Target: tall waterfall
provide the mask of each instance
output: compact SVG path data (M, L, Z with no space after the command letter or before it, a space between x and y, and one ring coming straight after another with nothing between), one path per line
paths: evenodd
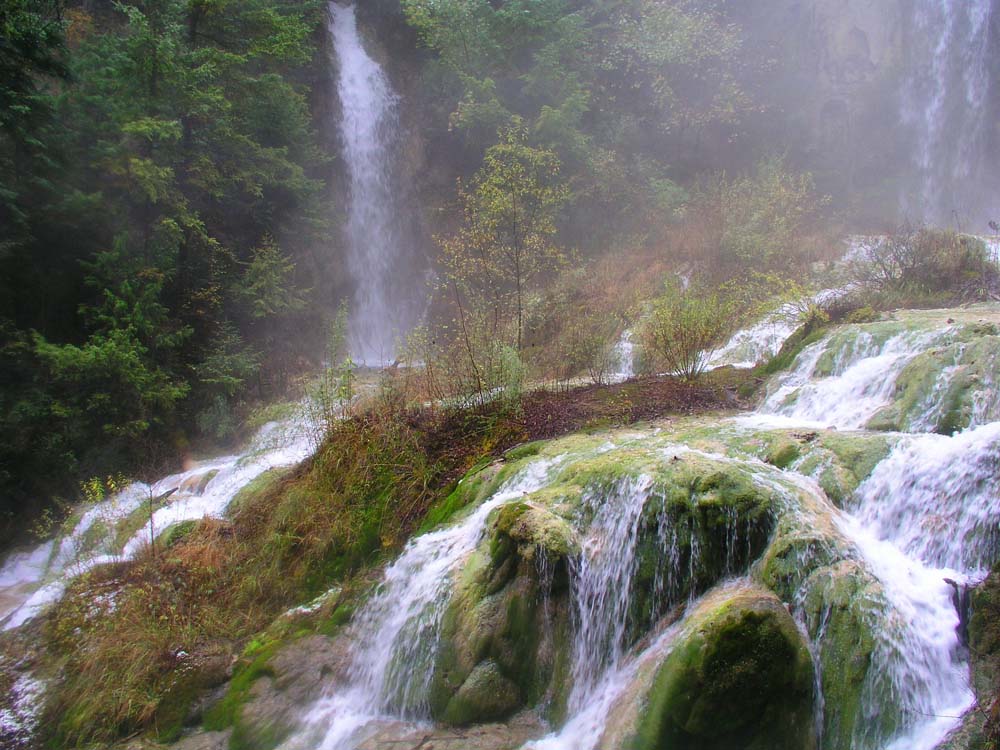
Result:
M910 219L945 225L959 224L966 230L983 232L986 220L997 217L998 202L989 195L998 184L989 171L992 166L990 129L996 112L993 93L995 76L994 0L915 0L912 4L907 72L902 91L902 122L911 139L913 178L902 197L903 209Z
M398 181L394 179L393 165L397 151L399 124L399 99L382 68L366 51L358 29L354 6L344 6L333 0L329 4L330 17L329 24L338 75L337 91L342 108L340 135L343 156L349 176L349 198L346 231L348 268L354 285L354 295L350 311L349 346L355 361L370 365L384 364L394 359L396 341L412 325L414 295L405 282L409 273L408 244L401 229Z

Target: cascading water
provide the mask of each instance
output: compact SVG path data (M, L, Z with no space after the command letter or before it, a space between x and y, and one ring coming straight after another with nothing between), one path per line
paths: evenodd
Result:
M994 0L915 0L908 15L910 24L907 72L902 91L901 117L904 127L910 133L914 175L912 186L902 195L903 210L911 220L947 225L960 224L984 232L986 222L1000 206L990 198L996 183L988 170L991 163L991 126L995 116L993 67L996 55L992 26Z
M346 685L338 685L311 708L303 721L303 729L284 745L285 750L339 750L355 747L378 722L397 718L421 719L427 717L426 698L433 667L442 616L455 569L473 551L485 531L487 519L493 510L543 486L554 461L539 460L515 477L462 522L439 531L419 536L410 542L398 560L388 568L376 593L357 615L352 626L357 645L353 652Z
M343 156L349 176L349 199L346 232L348 266L355 288L349 326L349 348L354 361L373 366L383 365L393 361L397 339L405 334L413 322L414 293L406 281L410 271L407 244L400 226L400 192L393 167L397 154L399 100L382 68L366 51L358 28L354 6L344 6L333 0L329 4L330 30L338 75L337 92L342 108L340 135Z
M805 424L818 427L835 427L839 429L859 429L880 409L887 404L895 386L896 378L909 361L925 350L932 342L945 339L947 332L904 331L881 341L864 331L837 349L828 338L812 345L802 352L794 368L779 379L756 414L747 420L760 424Z
M965 583L997 555L996 517L1000 516L997 454L1000 424L993 422L948 436L919 434L893 437L895 446L861 486L845 511L836 509L816 483L790 469L784 473L748 456L728 457L674 444L655 451L668 463L690 456L739 468L790 507L805 497L817 516L806 524L832 523L863 568L879 582L881 595L870 625L875 646L851 746L859 750L932 750L972 702L948 579ZM583 496L577 530L580 551L569 560L572 641L566 721L556 731L525 746L537 750L590 750L603 744L613 713L630 698L629 687L640 673L665 659L685 620L645 640L641 637L654 623L635 621L633 589L639 567L637 544L652 522L664 567L654 577L651 617L678 603L679 583L696 579L697 535L688 528L687 560L677 553L678 528L648 505L657 494L653 480L641 473ZM362 746L371 728L395 719L424 720L441 619L455 572L478 545L495 508L546 486L553 478L541 461L458 524L413 540L351 626L354 642L350 675L310 709L300 733L286 743L286 749L347 750ZM949 324L924 329L906 324L893 328L862 330L852 338L831 336L803 352L791 372L780 379L756 416L731 422L731 430L754 430L747 421L809 427L819 424L854 428L864 423L890 399L896 378L910 360L934 345L952 343L957 329ZM743 570L733 559L750 560L750 533L733 524L726 532L724 575ZM628 441L662 440L655 431L606 443L600 451L628 451ZM813 645L818 653L829 634L820 626ZM579 456L570 455L560 473L570 472Z
M122 546L117 542L116 525L133 514L143 512L149 502L173 492L152 514L152 531L157 534L182 521L221 516L239 491L267 470L295 464L312 454L317 432L308 415L308 409L303 405L289 418L264 424L243 453L199 462L183 472L167 476L150 485L136 483L85 510L69 532L56 541L48 541L32 551L10 555L0 568L0 629L11 629L19 626L61 597L68 579L98 565L130 558L149 541L149 521Z

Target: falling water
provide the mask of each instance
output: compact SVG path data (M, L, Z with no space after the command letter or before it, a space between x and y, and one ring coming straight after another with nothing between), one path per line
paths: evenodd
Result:
M180 473L169 475L149 485L138 482L85 509L71 529L58 540L46 542L31 551L9 555L0 568L0 629L11 629L21 625L62 596L68 579L98 565L130 558L149 541L149 522L121 547L117 539L117 524L135 513L142 512L150 500L169 495L169 501L156 509L152 517L153 534L157 534L182 521L221 516L239 491L268 470L295 464L310 455L314 447L315 430L304 407L283 420L263 425L243 452L196 463Z
M366 52L358 29L354 6L343 6L333 0L330 4L330 29L338 72L337 91L342 108L340 128L342 150L350 181L347 227L348 266L355 288L350 317L349 346L355 361L374 366L392 362L397 339L406 333L413 314L407 301L412 299L403 282L406 276L405 244L399 221L399 191L393 177L393 164L397 149L399 99L380 65Z
M583 501L593 509L595 515L583 543L582 554L575 559L572 566L573 597L575 608L575 646L573 660L573 686L569 701L570 711L578 711L589 702L609 667L615 667L622 661L627 645L628 610L632 600L632 587L637 565L637 544L640 521L652 481L647 476L625 482L615 490L589 494Z
M912 137L912 155L915 183L903 196L903 208L909 219L947 225L964 222L977 231L985 230L985 222L998 205L989 202L986 180L991 176L986 172L992 161L989 151L989 130L993 120L991 63L993 56L991 22L993 14L993 0L915 0L912 10L908 72L902 91L901 120Z
M337 685L313 706L306 717L303 729L284 745L287 750L340 750L357 746L365 732L381 720L397 718L422 719L428 716L427 689L432 675L441 622L452 581L452 573L475 548L485 531L490 512L543 486L557 459L535 461L460 523L413 539L397 561L387 569L376 593L355 618L351 628L357 640L346 685Z
M898 375L911 360L925 350L932 342L946 337L948 332L903 331L882 341L865 331L839 345L829 337L806 348L800 355L792 370L778 378L758 412L746 420L761 425L803 424L817 427L834 427L840 429L860 429L880 409L889 403ZM820 365L826 364L828 371Z

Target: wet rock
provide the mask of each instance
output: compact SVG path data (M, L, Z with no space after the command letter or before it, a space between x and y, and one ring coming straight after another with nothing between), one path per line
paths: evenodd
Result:
M335 640L319 634L295 640L283 646L261 666L257 667L258 678L253 681L241 705L236 708L233 729L233 741L237 746L246 750L271 750L290 734L297 724L301 711L319 697L326 688L342 678L349 664L346 639Z
M445 723L457 726L486 722L507 717L520 706L522 702L518 686L503 675L498 664L491 659L478 663L454 696L448 703L442 718Z
M783 604L772 594L755 586L724 586L704 598L694 611L687 614L682 630L653 674L647 690L637 698L641 706L618 706L635 721L631 731L625 730L630 721L614 717L600 746L650 750L668 747L675 750L814 750L817 746L813 707L814 676L811 656L804 639Z
M430 727L419 727L399 722L385 724L373 730L373 734L359 744L358 750L516 750L525 743L544 734L547 729L534 714L524 713L503 724L487 724L466 728Z

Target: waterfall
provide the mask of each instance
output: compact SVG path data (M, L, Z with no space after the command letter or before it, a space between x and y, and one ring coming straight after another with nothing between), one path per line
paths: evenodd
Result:
M935 341L945 338L948 333L904 331L881 341L865 331L836 347L837 342L829 337L810 346L800 354L796 366L788 373L780 377L755 415L747 420L760 425L802 424L817 427L834 427L840 429L860 429L881 408L887 405L895 387L896 378L907 364Z
M352 626L355 642L346 685L337 685L311 707L305 718L303 729L283 745L284 750L341 750L358 746L365 730L382 719L403 718L420 719L427 718L426 693L432 675L441 622L455 570L474 549L484 534L491 511L542 487L556 460L538 460L522 471L459 524L412 539L396 562L389 566L377 591L354 619Z
M404 282L409 272L406 241L400 223L399 191L392 167L397 154L399 123L399 99L382 68L366 51L358 29L354 6L344 6L331 0L329 25L338 74L337 92L342 109L340 140L349 178L348 216L346 225L347 265L355 288L350 314L348 346L354 361L373 366L382 365L393 361L397 339L405 334L413 321L413 295Z
M944 225L963 223L965 228L984 232L986 222L1000 206L988 196L997 183L988 172L993 161L989 132L996 112L992 104L994 41L992 36L993 0L915 0L911 11L907 70L901 93L901 121L911 138L913 178L902 196L902 208L908 219Z
M222 516L237 493L266 471L295 464L313 453L316 429L309 419L307 405L301 404L286 418L264 424L242 452L196 463L179 473L169 475L149 485L137 482L85 509L73 526L57 540L46 542L33 550L8 556L0 568L0 629L6 630L18 627L62 596L68 579L98 565L132 558L149 540L148 521L121 547L114 529L133 514L142 513L151 498L158 498L173 491L169 502L153 511L152 522L155 535L182 521Z
M573 660L573 686L569 701L571 711L578 712L588 703L597 690L609 667L614 668L620 664L627 648L628 609L632 601L632 587L637 563L636 548L640 521L652 482L648 477L641 477L613 490L589 495L584 501L595 513L583 545L583 552L574 562L572 576L576 636Z

